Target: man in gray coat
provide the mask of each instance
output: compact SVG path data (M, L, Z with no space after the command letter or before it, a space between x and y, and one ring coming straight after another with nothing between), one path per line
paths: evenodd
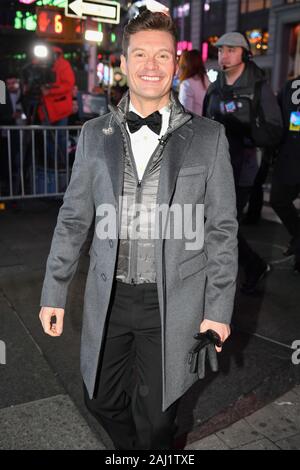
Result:
M117 449L170 449L175 428L176 411L179 399L199 377L189 372L188 353L195 341L192 335L212 329L220 335L222 343L229 337L237 273L237 227L234 182L223 125L187 113L170 90L176 67L176 40L174 24L168 15L146 10L128 23L124 31L121 68L128 78L129 92L107 115L88 121L82 129L71 179L60 210L49 256L42 293L40 318L45 332L54 337L62 334L64 313L68 287L75 272L82 247L91 224L95 223L85 295L81 348L81 366L87 407L107 430Z

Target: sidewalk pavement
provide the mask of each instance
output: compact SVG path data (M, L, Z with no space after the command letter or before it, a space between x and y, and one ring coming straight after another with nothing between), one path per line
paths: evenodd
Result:
M0 212L0 339L6 348L6 364L0 364L0 449L113 449L111 442L102 428L86 410L82 396L82 384L79 368L79 352L83 294L88 264L88 240L83 250L77 272L71 284L66 310L64 334L59 338L51 338L43 333L38 317L40 295L46 262L60 201L17 201L17 209L9 208ZM300 339L300 320L299 309L300 299L299 278L292 273L292 259L282 257L282 251L288 242L288 236L280 224L263 220L259 226L245 228L248 240L272 264L274 269L255 296L247 297L237 293L232 334L219 357L220 371L195 384L180 402L178 444L187 448L228 448L274 446L299 446L300 421L299 402L300 366L292 363L292 342Z
M295 386L292 390L277 399L272 403L218 432L212 434L207 437L191 443L184 448L187 450L291 450L300 450L300 386Z

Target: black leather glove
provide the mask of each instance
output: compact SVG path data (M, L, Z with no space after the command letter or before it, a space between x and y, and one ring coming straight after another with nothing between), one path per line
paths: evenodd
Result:
M222 342L219 335L215 331L211 330L207 330L206 332L202 333L198 333L193 336L197 341L191 349L190 348L188 359L188 363L190 366L190 373L197 373L199 379L203 379L205 375L206 357L211 369L214 373L218 371L218 365L217 354L215 346L222 347Z

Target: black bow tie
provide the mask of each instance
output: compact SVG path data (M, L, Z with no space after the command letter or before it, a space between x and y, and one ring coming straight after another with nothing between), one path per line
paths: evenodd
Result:
M154 132L159 135L161 130L162 120L162 115L157 111L144 118L141 117L135 113L131 111L126 114L126 119L130 132L133 133L139 130L142 126L146 125L147 126Z

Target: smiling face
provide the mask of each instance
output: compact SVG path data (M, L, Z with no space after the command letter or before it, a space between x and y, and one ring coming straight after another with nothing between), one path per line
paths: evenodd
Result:
M133 104L147 102L151 101L157 103L157 110L168 104L172 82L176 69L176 54L174 40L171 34L167 32L158 30L148 30L146 31L141 31L131 35L126 56L121 56L121 66L122 72L126 75L130 92L130 97Z

